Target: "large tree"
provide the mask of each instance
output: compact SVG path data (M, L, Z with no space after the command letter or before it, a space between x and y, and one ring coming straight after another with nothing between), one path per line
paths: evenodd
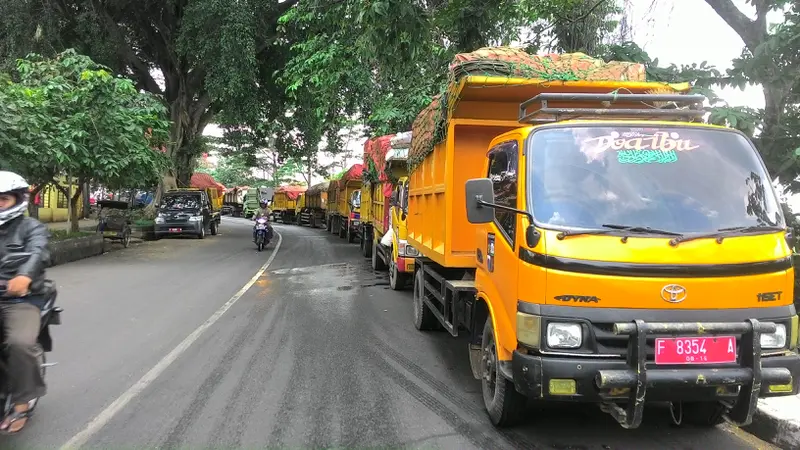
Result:
M308 0L301 3L283 18L281 31L294 45L281 79L290 97L312 93L324 116L333 104L341 111L363 120L371 134L382 134L409 129L416 115L447 82L447 65L456 53L470 52L484 46L509 44L513 41L524 41L531 50L548 49L570 51L594 51L616 24L608 18L619 11L612 0L502 0L491 2L480 0L435 0L419 1L397 0L344 0L329 2ZM543 45L543 35L550 36L550 44ZM343 27L344 22L353 26Z
M746 111L740 118L754 125L760 133L753 137L773 176L778 177L795 192L800 191L800 182L796 181L800 173L800 6L795 2L784 0L749 0L755 11L755 17L751 18L736 6L732 0L706 0L707 4L738 34L745 44L741 57L735 60L732 68L720 79L720 83L741 87L750 84L763 86L765 103L764 109ZM781 22L775 25L769 25L768 14L783 15Z
M168 107L172 124L167 154L174 166L173 176L179 184L188 184L196 158L204 150L198 136L217 113L224 112L231 117L245 118L257 116L270 102L260 95L268 90L274 71L281 68L284 42L276 40L276 26L280 17L299 0L248 0L232 2L217 0L42 0L3 0L0 12L4 14L2 57L15 57L27 53L32 46L44 53L73 48L118 72L134 79L138 88L160 95ZM170 185L171 176L164 179Z

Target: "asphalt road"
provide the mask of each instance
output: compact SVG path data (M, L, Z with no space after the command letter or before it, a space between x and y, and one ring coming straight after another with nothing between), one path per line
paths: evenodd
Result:
M640 430L623 430L594 406L556 406L532 410L530 423L512 431L496 431L483 412L479 383L471 377L465 343L442 333L419 333L412 325L411 293L390 291L385 274L373 272L356 247L321 230L277 225L283 240L264 275L254 278L278 243L276 239L263 254L255 251L248 221L225 218L221 235L204 239L165 239L51 269L49 276L58 282L64 324L54 330L55 350L48 358L59 363L48 372L49 393L38 406L36 417L21 435L0 439L0 448L57 448L68 442L85 443L84 448L355 448L396 447L462 449L726 449L770 448L744 433L724 426L711 430L671 427L665 409L650 409ZM171 352L188 338L192 344ZM252 287L235 297L252 278Z

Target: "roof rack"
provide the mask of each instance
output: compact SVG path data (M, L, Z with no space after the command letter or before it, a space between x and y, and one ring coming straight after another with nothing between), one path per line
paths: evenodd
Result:
M706 112L703 108L703 103L706 99L704 95L695 94L691 95L673 94L624 94L608 93L604 94L586 93L542 93L520 104L519 115L519 123L546 123L581 118L597 117L634 118L638 119L649 118L662 120L667 119L700 119ZM539 108L529 113L528 109L533 103L540 103ZM570 103L580 103L581 107L561 106ZM622 106L626 104L631 107L618 107L612 108L610 104L616 104ZM555 102L560 106L554 107L548 106L548 102ZM593 107L586 107L586 104L597 104Z

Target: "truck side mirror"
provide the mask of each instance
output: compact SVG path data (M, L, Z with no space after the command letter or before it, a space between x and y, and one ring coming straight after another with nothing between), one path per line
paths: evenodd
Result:
M468 221L473 224L480 224L489 223L493 221L495 217L495 211L493 207L483 206L478 202L494 203L493 186L492 181L486 178L469 179L466 183L466 205Z

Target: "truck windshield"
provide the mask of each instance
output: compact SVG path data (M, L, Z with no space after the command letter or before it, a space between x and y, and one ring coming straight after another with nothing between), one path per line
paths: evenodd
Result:
M166 209L200 209L200 196L196 195L187 194L185 195L171 195L163 197L162 207Z
M747 139L735 132L696 127L667 126L663 127L587 126L538 129L529 138L530 207L537 222L545 227L597 229L609 224L658 229L679 233L702 233L737 227L762 226L784 226L784 219L769 177L754 147Z

